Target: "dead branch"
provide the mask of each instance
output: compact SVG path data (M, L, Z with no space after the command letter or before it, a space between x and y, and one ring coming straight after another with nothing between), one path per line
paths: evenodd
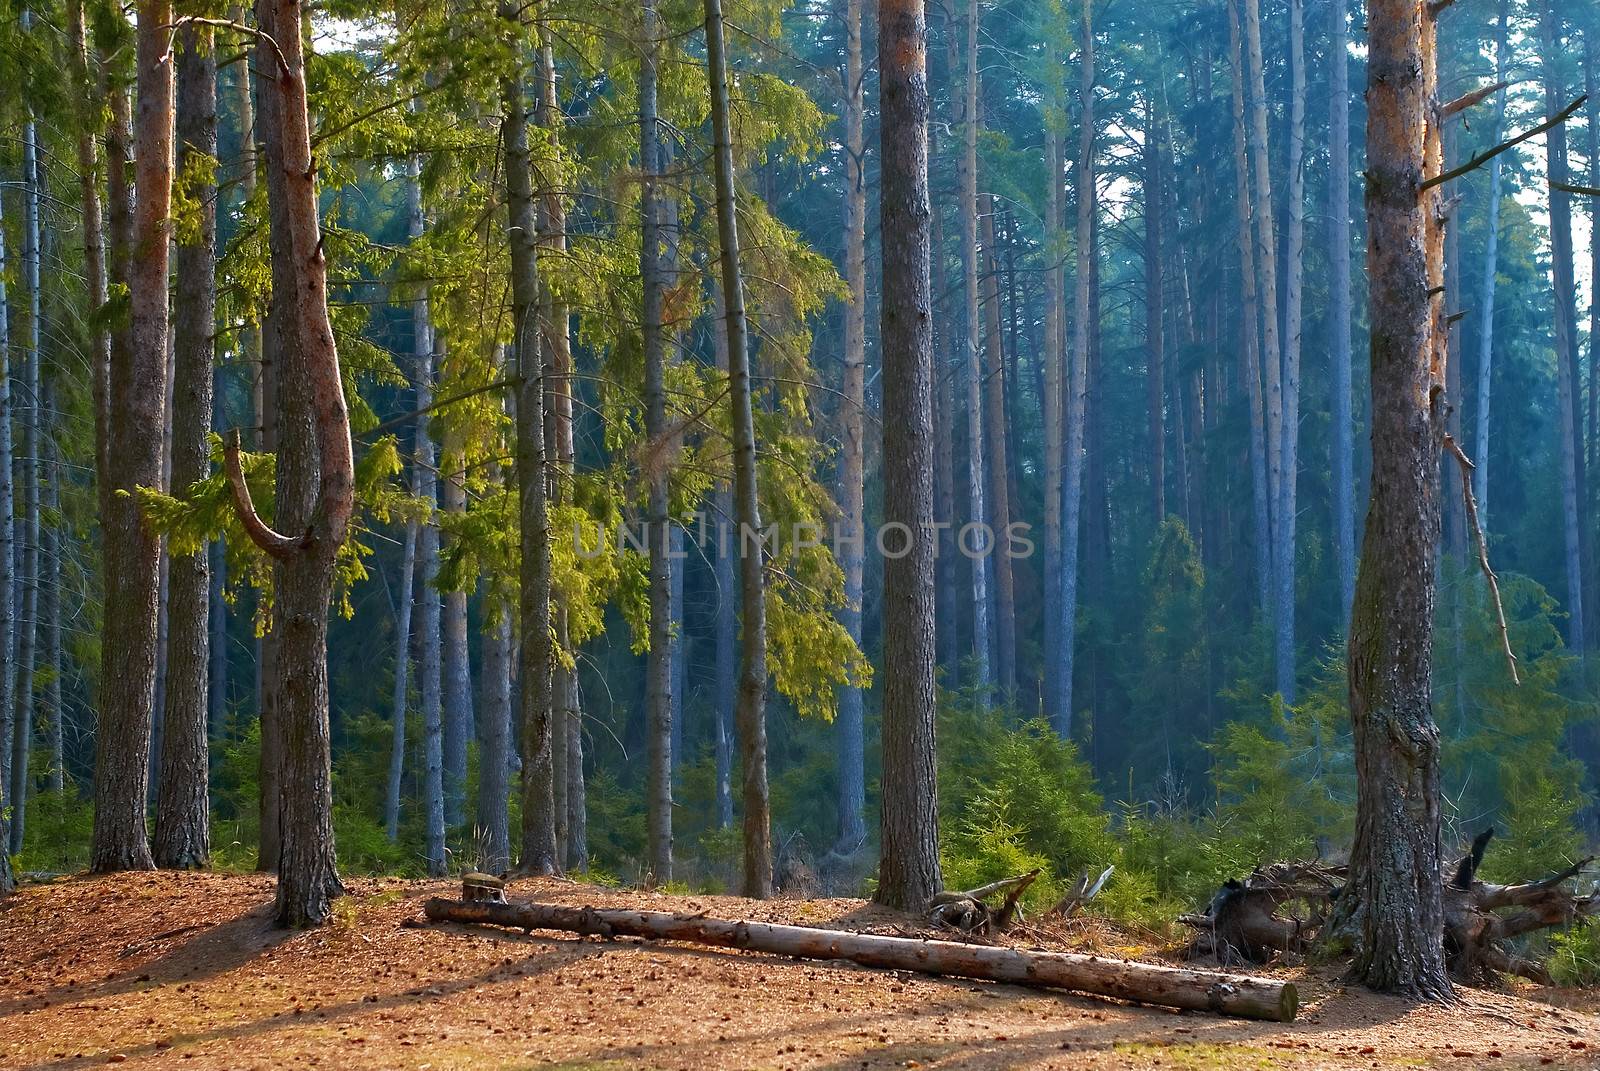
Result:
M1461 467L1461 480L1465 512L1477 549L1478 562L1487 582L1497 616L1497 622L1502 645L1514 684L1520 685L1517 660L1510 643L1507 624L1496 575L1491 567L1484 535L1479 522L1475 498L1472 491L1472 476L1475 466L1451 435L1446 434L1444 438L1445 448L1453 454Z
M1466 163L1423 182L1421 186L1422 192L1472 172L1502 153L1523 143L1566 121L1587 102L1587 94L1579 97L1560 113L1535 127L1512 139L1479 153Z
M1550 189L1585 196L1600 197L1600 188L1574 184L1551 181L1548 184Z
M1473 107L1489 97L1511 85L1510 81L1500 81L1474 90L1457 98L1442 106L1440 110L1442 119L1449 119Z

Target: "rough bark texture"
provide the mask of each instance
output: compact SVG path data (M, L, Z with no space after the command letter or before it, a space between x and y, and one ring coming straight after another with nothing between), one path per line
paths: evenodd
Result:
M880 872L876 900L903 910L921 910L942 884L939 865L935 730L933 560L932 327L927 137L929 103L926 70L926 24L921 0L880 0L878 12L881 123L880 150L883 172L880 225L885 299L881 311L885 410L897 415L883 425L884 523L905 533L910 553L885 556L883 604L884 636L883 769Z
M1091 0L1083 0L1080 51L1080 133L1076 172L1076 255L1072 352L1066 387L1064 483L1062 513L1062 552L1060 618L1061 694L1053 725L1062 739L1070 739L1073 725L1073 700L1080 547L1080 525L1084 495L1085 433L1089 385L1089 356L1092 322L1098 316L1094 299L1095 221L1098 203L1095 172L1094 45Z
M519 869L528 874L552 874L561 869L556 847L553 781L553 737L551 719L552 646L550 632L550 551L543 410L544 401L538 313L541 291L537 274L537 236L533 170L529 142L529 112L520 60L514 75L503 83L503 134L505 145L516 386L516 461L521 539L519 618L521 636L520 673L520 718L522 730L522 806ZM519 29L514 10L500 9L513 41Z
M644 0L642 7L643 39L639 85L642 329L644 373L648 539L649 551L649 649L646 662L645 713L647 732L647 846L650 875L658 882L671 881L673 869L672 800L673 796L673 581L669 504L670 445L667 441L663 307L666 282L661 263L661 212L658 184L661 169L657 106L658 23L654 0Z
M163 775L158 790L153 851L157 866L176 868L204 867L209 857L208 743L211 597L208 546L193 554L171 556L169 564L169 618L161 767ZM199 231L177 245L177 291L182 297L175 302L171 488L178 495L210 473L216 285L215 260L217 189L213 182L199 190ZM176 47L178 170L217 156L216 60L211 29L190 24L179 30Z
M846 63L843 90L845 133L844 215L845 273L848 301L843 313L843 348L844 380L840 405L839 505L842 525L860 541L841 542L836 549L844 576L844 603L838 617L857 646L862 643L862 606L866 540L865 489L866 344L865 321L867 300L865 250L866 179L864 169L864 134L865 92L862 47L862 0L845 0ZM840 688L836 720L839 818L836 850L847 855L866 841L865 801L864 697L860 688Z
M961 254L963 277L965 345L964 353L967 436L968 525L982 525L987 519L980 356L979 351L979 312L977 149L979 82L978 66L979 0L968 0L962 114L963 133L958 214L961 222ZM981 556L965 554L972 575L974 686L985 694L991 683L989 597L985 561ZM880 26L885 22L880 11Z
M160 486L162 471L161 436L151 431L163 426L168 322L167 279L174 101L173 67L166 57L172 6L167 0L144 0L139 4L136 53L138 91L135 180L137 197L127 279L132 315L126 346L113 347L110 387L110 494L103 522L106 588L94 797L96 802L90 869L100 872L152 868L145 817L155 675L159 540L141 515L133 489Z
M1372 396L1372 486L1348 644L1349 688L1358 781L1357 824L1348 885L1338 901L1338 929L1354 940L1354 977L1371 988L1427 999L1449 999L1452 993L1444 962L1440 861L1439 733L1432 716L1430 679L1436 582L1434 557L1440 530L1438 463L1444 426L1444 331L1440 300L1443 269L1441 208L1438 191L1423 189L1424 178L1440 172L1433 20L1411 0L1370 0L1369 14L1367 214Z
M1329 233L1329 321L1332 343L1332 485L1334 512L1334 546L1339 588L1341 621L1347 625L1354 594L1355 548L1352 386L1350 145L1349 136L1349 37L1347 0L1333 0L1329 5L1330 24L1328 221ZM1497 240L1491 225L1489 242Z
M491 924L528 930L551 929L605 937L634 936L654 940L673 940L811 959L845 960L866 966L971 978L1102 995L1135 1002L1281 1022L1293 1021L1298 1008L1298 993L1292 982L1163 966L1074 953L1027 951L1015 948L703 917L686 917L665 912L583 908L524 902L459 901L434 897L425 902L424 911L430 920ZM880 26L884 26L884 8L921 6L916 0L880 0Z

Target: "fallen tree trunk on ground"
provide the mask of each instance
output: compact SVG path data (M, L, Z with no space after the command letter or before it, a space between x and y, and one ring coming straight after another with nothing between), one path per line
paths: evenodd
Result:
M1452 977L1465 983L1492 981L1496 973L1509 973L1547 984L1550 980L1543 964L1518 953L1508 942L1530 933L1600 915L1600 890L1581 896L1566 885L1592 861L1587 859L1538 881L1507 885L1481 881L1476 874L1494 829L1484 831L1448 876L1442 875L1445 923L1443 936ZM1347 875L1344 867L1316 863L1277 863L1256 869L1247 879L1226 881L1203 914L1181 915L1177 921L1196 930L1186 954L1191 958L1213 956L1223 965L1264 963L1278 956L1291 961L1316 942L1330 943L1322 927ZM1300 912L1284 912L1289 904L1300 905Z
M431 898L423 906L428 920L491 924L525 930L558 930L605 937L625 936L678 941L823 960L845 960L866 966L914 971L1093 994L1153 1005L1213 1012L1269 1021L1292 1022L1299 1004L1295 985L1275 980L1124 961L1095 956L878 935L648 911L581 908L532 902L499 903Z

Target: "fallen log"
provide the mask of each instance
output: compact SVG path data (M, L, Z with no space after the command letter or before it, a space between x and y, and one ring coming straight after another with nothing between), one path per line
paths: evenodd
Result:
M435 897L425 902L424 911L429 920L492 924L521 930L558 930L610 938L620 936L679 941L822 960L845 960L866 966L979 979L1106 996L1144 1004L1203 1011L1280 1022L1292 1021L1299 1005L1295 984L1270 979L1140 963L1087 955L868 934L649 911L583 908L522 901L505 904L483 901L463 901Z

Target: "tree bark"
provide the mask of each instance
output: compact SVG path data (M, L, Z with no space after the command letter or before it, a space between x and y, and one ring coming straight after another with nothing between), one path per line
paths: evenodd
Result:
M1096 994L1134 1002L1283 1022L1293 1021L1298 1008L1298 992L1293 982L1156 965L1074 953L1028 951L1015 948L693 916L687 917L666 912L579 908L529 902L507 903L451 900L435 897L424 903L425 913L430 920L492 924L528 930L549 929L610 937L633 936L654 940L673 940L811 959L845 960L866 966L971 978ZM880 0L880 27L884 8L921 6L918 0Z
M208 546L193 554L171 556L169 563L169 611L161 783L158 789L153 852L157 866L182 869L204 867L209 861L210 836L208 782L209 657L211 592ZM177 292L183 297L175 304L171 490L180 495L210 474L210 435L212 411L216 289L215 258L217 186L211 182L199 189L199 232L177 243ZM178 173L215 158L217 149L216 62L212 28L191 24L179 29L176 48Z
M763 559L758 491L757 452L753 422L748 330L740 262L727 63L721 0L704 0L714 150L717 224L720 241L722 291L726 305L725 327L728 339L735 512L740 579L742 632L739 683L735 718L740 744L743 785L743 895L765 899L773 891L765 709L767 675Z
M537 272L537 234L534 178L529 138L529 117L523 63L519 58L502 87L512 293L513 351L516 363L516 453L521 547L519 614L521 638L520 671L520 716L522 728L522 798L520 872L549 875L562 869L556 846L553 782L553 737L551 719L552 648L550 630L551 569L543 409L544 389L539 326L540 287ZM521 40L517 11L503 5L501 11L511 43Z
M673 880L672 808L673 804L673 563L671 559L669 476L671 462L666 409L663 310L666 281L661 266L661 208L657 186L661 172L657 106L658 22L654 0L644 0L642 7L642 47L639 85L642 329L644 373L648 539L649 633L645 688L648 753L647 803L648 863L651 877L660 884Z
M1166 430L1165 393L1164 303L1161 152L1155 96L1148 85L1145 89L1145 124L1143 148L1144 254L1146 312L1145 337L1147 354L1146 399L1148 421L1147 444L1151 482L1153 531L1159 531L1167 513L1165 447Z
M994 676L1004 702L1012 702L1016 691L1015 585L1007 547L1007 533L1011 520L1007 432L1006 370L1001 320L1000 267L995 222L996 211L993 196L987 192L982 195L981 233L987 270L984 275L985 333L984 408L985 456L988 463L989 520L994 536L988 559L995 586L994 613L995 662Z
M465 820L469 743L474 731L473 693L470 667L468 605L468 592L453 590L441 593L441 673L445 823L447 828L460 827ZM441 515L460 517L467 511L461 437L452 430L446 434L441 453L440 500Z
M64 712L62 681L63 659L61 607L62 557L68 538L61 520L61 484L64 472L59 441L60 422L51 416L46 426L44 507L53 521L43 529L42 547L44 570L41 598L41 626L44 636L44 661L47 677L41 707L41 719L49 735L50 755L48 782L50 790L58 794L66 789ZM57 413L57 395L53 378L45 382L44 409L47 414Z
M1062 490L1065 431L1066 374L1065 315L1065 242L1063 228L1063 151L1060 128L1065 124L1064 80L1066 75L1052 37L1048 52L1050 69L1060 69L1060 77L1052 77L1050 107L1045 118L1046 195L1045 242L1045 329L1043 421L1044 427L1044 514L1043 613L1044 707L1047 718L1060 730L1064 723L1062 701L1071 688L1062 678L1067 663L1062 646L1061 604L1063 580Z
M398 842L402 786L406 745L406 723L410 706L411 626L415 588L415 569L420 524L415 519L407 523L402 557L400 587L395 613L394 673L391 702L391 749L385 803L385 823L386 833L391 843ZM411 484L415 495L418 481L417 469L414 465Z
M966 24L965 73L963 81L963 153L961 159L959 204L964 296L966 413L967 419L969 526L979 526L987 522L981 370L979 351L979 312L977 148L979 84L978 63L979 0L969 0ZM972 576L974 685L983 703L992 682L990 652L992 643L986 561L980 554L966 553Z
M1370 0L1369 11L1367 212L1373 432L1371 493L1348 644L1349 687L1358 783L1356 829L1349 881L1336 906L1336 928L1354 940L1354 977L1373 989L1444 1001L1453 995L1444 960L1440 860L1439 732L1432 716L1430 679L1436 587L1434 556L1440 530L1438 461L1443 432L1445 337L1442 307L1443 243L1440 194L1422 183L1443 165L1436 99L1435 24L1409 0Z
M866 313L865 217L867 204L864 159L865 90L862 45L862 0L845 0L846 63L842 93L845 119L844 166L845 281L849 296L843 312L843 395L840 401L839 505L842 525L852 538L837 543L836 551L844 577L844 604L838 616L855 645L861 646L866 527L865 503ZM836 751L838 770L838 822L836 851L849 855L865 841L865 776L864 697L860 688L848 686L839 689L836 725Z
M728 524L734 516L733 494L729 485L723 482L713 493L713 507L717 519L718 535L714 565L718 603L715 639L715 677L714 686L716 809L719 828L731 828L734 818L731 783L738 685L738 625L739 603L736 597L735 543L728 535ZM726 321L726 306L721 285L713 273L710 281L714 320L711 331L716 369L725 374L729 371L728 336L716 326Z
M96 872L152 868L145 817L155 674L159 539L143 518L134 494L136 487L160 487L162 437L152 430L163 427L168 323L167 277L172 166L174 71L166 56L172 6L169 0L143 0L138 6L136 45L138 91L135 180L137 195L127 280L132 316L126 347L114 347L110 388L112 492L103 524L106 588L94 797L96 803L90 868Z
M1347 627L1354 593L1355 553L1353 416L1352 411L1351 215L1349 159L1349 41L1347 0L1332 0L1329 6L1330 24L1328 225L1330 260L1330 326L1332 346L1332 475L1334 506L1334 546L1339 588L1340 621ZM1495 238L1491 227L1491 248ZM1480 450L1479 465L1485 459Z
M1280 494L1277 511L1279 560L1276 600L1278 621L1277 690L1288 704L1297 700L1296 661L1296 630L1297 496L1304 263L1306 63L1304 37L1304 0L1289 0L1289 43L1291 78L1286 194L1287 199L1284 282L1284 329L1282 341L1282 383L1283 409Z
M885 554L883 604L885 685L883 707L882 855L876 901L901 910L920 910L942 886L938 852L933 544L932 335L927 130L929 103L926 69L926 25L922 0L880 0L878 10L882 170L881 221L884 299L881 306L885 411L896 416L883 424L884 528L902 533L906 554Z
M508 811L510 775L512 700L512 608L508 605L490 605L486 599L484 621L480 633L481 655L480 685L482 689L480 708L482 721L477 822L484 840L480 866L489 873L498 875L508 870L512 864Z
M935 319L934 365L936 470L935 474L936 518L939 525L936 567L938 622L936 629L945 689L955 690L960 680L960 634L958 626L960 599L960 560L955 547L956 500L955 481L955 373L950 357L955 318L947 313ZM935 309L950 299L941 208L930 200L931 228L931 279ZM930 159L938 158L936 128L930 128Z
M15 580L13 416L11 377L8 372L0 370L0 656L0 745L0 794L10 781L11 748L11 722L16 686L15 661L16 633ZM10 352L10 308L6 285L7 271L3 205L0 205L0 354ZM9 846L9 833L0 828L0 846ZM10 879L9 869L0 864L0 882ZM0 807L0 815L8 813L5 807Z

